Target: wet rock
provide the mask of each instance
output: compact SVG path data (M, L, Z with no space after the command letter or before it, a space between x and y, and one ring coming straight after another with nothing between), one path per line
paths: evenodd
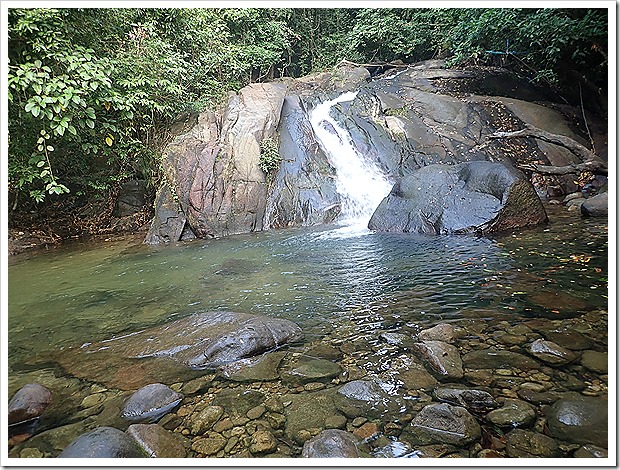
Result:
M201 435L212 428L215 423L222 417L224 410L221 406L208 406L197 413L190 415L187 426L190 430L191 434L196 435Z
M356 442L356 437L347 432L335 429L331 429L320 432L320 434L306 442L302 450L302 457L307 458L355 458L360 457Z
M581 365L592 371L603 374L607 374L608 370L608 352L599 352L591 350L583 351L580 361Z
M309 429L324 429L330 427L339 427L334 425L334 421L341 422L342 415L338 411L334 403L334 389L328 389L315 392L297 394L289 396L291 403L285 410L286 417L285 434L299 444L303 444L308 439L313 436L303 433Z
M446 323L442 323L435 326L431 328L420 331L417 336L417 339L421 341L442 341L448 343L453 343L456 337L455 328L451 325Z
M390 193L377 208L368 225L371 230L386 232L405 232L435 234L480 232L488 233L541 224L547 221L547 216L541 202L529 181L516 168L500 163L475 161L453 165L436 164L425 166L397 182Z
M581 447L574 452L573 457L578 458L608 458L608 450L597 446L588 444Z
M301 329L293 322L286 320L257 315L231 312L206 312L193 315L132 334L84 346L72 354L77 358L88 362L117 361L113 363L104 363L109 367L118 367L118 362L124 358L152 358L157 359L172 358L173 362L183 364L193 369L214 369L219 366L249 357L253 357L300 339L302 335ZM79 376L85 376L83 371Z
M181 393L185 395L193 395L203 391L208 387L212 380L212 376L203 376L189 381L183 385L181 389Z
M365 416L371 418L380 418L387 414L398 414L406 409L405 403L401 397L389 394L381 385L379 382L372 380L356 380L348 383L339 388L335 396L334 401L337 408L348 417L353 418L360 416Z
M236 388L234 389L226 389L219 393L212 401L212 405L221 407L229 414L231 418L238 417L243 417L245 418L249 410L263 403L265 396L260 392L252 389L247 390Z
M158 424L131 424L125 432L135 440L138 444L150 457L163 458L184 458L186 455L186 448L178 434L172 433L166 430Z
M546 410L548 425L553 435L560 439L578 443L591 444L606 448L608 444L608 411L607 400L599 398L587 397L575 394L559 400Z
M152 422L156 421L171 411L180 404L183 396L161 383L156 383L145 386L134 393L126 402L120 415L125 419L132 422Z
M608 192L604 192L589 198L585 200L581 206L581 215L589 217L604 217L608 215Z
M445 456L457 450L455 446L446 444L432 444L428 445L414 446L416 451L409 457L422 458L440 458Z
M210 456L216 454L220 451L223 450L227 443L227 439L221 435L216 433L209 433L207 437L200 438L192 442L191 447L192 450L200 454L205 454L203 455Z
M323 359L317 359L307 356L302 356L279 373L285 383L297 385L313 382L327 382L339 375L342 369L339 365L329 360Z
M493 424L499 427L527 427L533 424L536 419L536 411L534 407L523 401L519 400L506 398L503 402L501 408L491 411L486 415L486 419Z
M36 434L27 441L26 445L40 449L44 449L50 452L52 456L55 456L68 446L81 435L91 430L95 427L92 423L88 423L84 421L79 421L74 423L61 426L46 430ZM18 445L15 449L19 450L22 445Z
M396 458L414 456L414 449L408 444L404 442L398 441L389 441L389 443L384 446L379 447L374 450L372 455L376 458Z
M134 214L142 209L145 204L146 182L143 180L130 180L123 183L119 192L114 210L112 215L115 217L124 217Z
M310 346L305 352L306 355L312 357L330 360L331 361L338 361L343 358L343 354L340 349L324 342L321 342Z
M533 356L551 365L563 365L573 361L576 359L576 355L571 351L560 346L550 341L542 340L537 340L528 345L528 352Z
M379 428L376 422L366 422L359 427L353 431L353 435L361 441L366 441L377 437L379 433Z
M52 393L45 387L36 383L31 383L25 385L15 393L8 405L8 424L12 425L41 417L52 401Z
M388 332L389 333L380 333L379 338L387 344L393 346L406 347L412 343L412 341L410 337L404 334Z
M514 368L524 370L537 369L540 367L538 362L522 354L511 351L488 348L489 349L478 350L470 352L462 356L463 364L470 369L489 369Z
M277 450L277 441L274 435L270 431L266 430L258 430L252 435L251 439L251 443L249 449L252 454L257 455L269 453Z
M287 353L281 351L277 351L253 358L243 359L224 365L220 368L220 374L227 379L236 382L250 382L275 380L279 378L278 367Z
M406 389L413 390L430 390L438 384L438 381L421 365L408 360L404 367L397 369L396 370L393 376L395 380L401 381Z
M550 391L538 392L531 390L524 389L520 389L517 393L518 397L524 400L538 405L543 404L551 404L560 399L561 395L558 393Z
M117 429L109 427L100 427L80 436L74 441L57 456L60 458L140 458L146 456L135 440L123 432Z
M464 446L481 438L481 429L477 421L465 408L444 403L438 404L434 403L426 406L420 411L401 435L402 439L413 444L427 444L444 443L459 446Z
M519 429L516 429L506 434L507 445L506 448L507 456L515 458L525 458L542 457L551 458L560 456L558 445L555 440L543 434Z
M414 351L422 357L429 365L437 375L439 379L444 380L459 379L463 377L463 364L459 353L456 347L442 341L422 341L424 342L415 343L413 347Z
M434 390L433 395L438 401L446 402L452 405L456 405L461 406L470 411L474 411L478 412L496 408L500 406L488 392L482 390L441 387Z

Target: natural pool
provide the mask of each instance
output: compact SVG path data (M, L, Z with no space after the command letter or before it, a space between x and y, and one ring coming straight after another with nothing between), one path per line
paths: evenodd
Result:
M66 372L53 360L58 351L117 336L203 311L226 310L267 315L292 320L304 329L304 344L290 348L300 354L319 344L339 348L341 357L333 359L343 367L394 382L397 361L402 365L408 349L389 342L389 333L410 335L443 322L453 324L460 332L460 353L497 346L514 352L538 336L546 338L545 329L572 328L595 341L587 349L606 353L607 268L607 220L583 219L561 207L548 206L550 225L493 239L468 236L426 236L406 234L377 234L348 227L328 227L276 231L181 243L175 246L149 247L134 239L71 243L52 250L15 256L9 260L8 275L9 398L25 383L38 381L64 397L65 405L56 405L39 429L48 433L59 426L73 425L84 416L96 424L98 413L84 413L84 399L97 393L108 393L111 400L123 394ZM606 373L595 373L577 363L565 369L542 367L541 392L561 392L566 373L585 384L564 391L589 391L590 395L606 398ZM514 381L504 370L505 382L493 379L483 384L495 398L515 398L523 382L536 383L535 377L513 374ZM317 392L272 381L257 385L281 396ZM416 449L386 455L386 442L381 446L366 441L366 453L376 456L420 455ZM397 442L398 433L386 431L385 421L397 422L397 416L378 419L381 438ZM519 336L508 329L527 324L522 343L502 341L503 336ZM189 396L184 406L197 406L208 402L206 391ZM282 455L298 456L300 440L291 439ZM55 456L59 452L47 440L36 456ZM216 378L210 394L217 395L218 388L242 386ZM13 455L36 446L36 436L13 449ZM466 371L477 369L468 363L462 385L481 385ZM347 381L345 376L316 388L327 390ZM416 396L401 380L395 392ZM588 323L594 330L588 334L574 325ZM197 439L178 425L173 429L191 439ZM459 447L444 453L465 456ZM341 425L354 430L364 425L353 426L351 421ZM532 402L541 417L540 403ZM279 431L288 436L285 423Z

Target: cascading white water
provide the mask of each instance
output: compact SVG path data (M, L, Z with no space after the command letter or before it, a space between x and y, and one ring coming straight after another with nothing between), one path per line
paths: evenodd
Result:
M334 99L321 103L310 114L310 121L319 143L336 172L336 188L342 199L342 207L340 221L345 225L365 229L371 216L384 197L390 192L392 185L387 177L376 164L357 151L353 143L350 133L337 122L330 114L332 107L339 103L351 101L357 96L357 92L347 92Z

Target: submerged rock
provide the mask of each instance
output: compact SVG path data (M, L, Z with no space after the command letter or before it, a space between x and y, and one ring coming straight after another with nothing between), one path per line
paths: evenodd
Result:
M516 429L506 434L506 450L509 457L517 458L546 458L559 457L560 455L558 444L555 440L543 434L525 430Z
M445 323L441 323L431 328L420 331L417 336L417 339L421 341L442 341L448 343L453 343L456 337L456 333L454 328L452 325Z
M179 435L166 430L157 424L133 424L128 427L126 433L134 439L138 444L150 457L159 458L184 458L186 455L186 449Z
M449 404L461 406L471 411L483 411L496 408L500 406L495 400L492 395L485 391L476 389L471 389L444 387L434 389L433 395L437 400L449 403Z
M284 383L289 383L295 385L305 384L311 382L327 382L339 375L342 370L338 364L326 359L318 359L307 356L302 356L279 373Z
M463 446L475 441L481 437L481 429L477 421L465 408L444 403L438 404L433 403L424 407L405 430L401 438L413 444L449 444Z
M492 411L487 414L486 419L497 427L526 427L532 425L536 419L536 409L531 405L526 402L519 400L506 398L503 402L502 407Z
M161 383L156 383L145 386L134 393L126 402L122 411L121 416L131 422L153 422L157 420L173 410L181 401L183 396Z
M166 358L177 364L199 370L208 369L213 370L220 366L243 359L256 356L302 338L301 328L291 321L246 313L224 312L207 312L196 314L155 327L103 341L86 345L81 348L62 352L59 356L61 363L81 377L94 378L100 377L104 383L110 380L109 375L114 372L116 380L124 368L131 367L126 373L134 377L140 374L150 377L163 374L168 366L162 362ZM169 374L178 381L179 369L172 367ZM140 368L148 367L149 361L153 362L154 370L141 372ZM143 362L134 364L128 363L127 359L138 359Z
M389 394L377 381L371 380L357 380L348 383L339 388L334 400L337 408L343 413L351 418L362 416L373 418L380 418L387 414L397 414L402 412L406 409L405 404L402 398L396 395Z
M320 434L306 442L302 450L302 457L307 458L358 458L360 455L356 444L357 440L351 433L339 430L331 429L320 432Z
M569 397L559 400L546 410L546 415L549 427L554 437L572 442L592 444L606 448L608 444L608 407L606 399L596 398L575 394Z
M558 345L550 341L542 340L536 340L529 345L528 350L531 355L551 365L563 365L575 360L577 356L573 352Z
M35 383L31 383L25 385L15 393L9 402L8 407L8 424L13 425L38 418L42 415L52 402L52 394L50 390L39 384Z
M59 458L142 458L146 456L135 440L123 432L117 429L109 427L100 427L80 436L58 455Z
M397 182L390 193L377 208L368 225L370 229L382 232L406 232L432 234L463 233L489 233L542 224L548 220L541 202L532 185L519 171L502 163L484 162L478 161L453 165L429 165Z
M455 379L459 379L463 377L463 364L459 353L456 347L442 341L424 341L419 343L415 343L413 346L414 351L422 357L426 361L436 374L439 379L444 379L448 380Z

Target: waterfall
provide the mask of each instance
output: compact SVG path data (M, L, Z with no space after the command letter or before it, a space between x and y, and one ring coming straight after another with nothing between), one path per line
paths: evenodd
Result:
M336 188L341 197L342 205L340 220L345 226L350 226L365 230L374 211L386 195L390 192L392 185L386 176L376 164L358 151L355 147L350 133L335 120L330 114L331 108L339 103L351 101L356 97L357 92L347 92L332 100L326 101L317 106L310 114L310 122L319 143L336 172Z

